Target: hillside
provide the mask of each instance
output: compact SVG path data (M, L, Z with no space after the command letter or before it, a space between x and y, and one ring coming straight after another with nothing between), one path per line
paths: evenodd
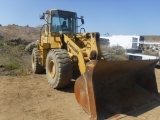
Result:
M149 36L148 34L148 36L146 35L144 36L143 36L145 41L156 42L160 42L160 36L154 36L156 35L152 36L154 35Z
M10 25L6 26L0 26L0 35L4 37L4 39L7 39L8 40L22 38L20 39L27 40L29 42L35 41L35 40L39 39L40 28L38 27L21 26L16 25Z
M29 42L35 41L35 40L39 39L40 31L40 27L36 27L22 26L14 25L14 24L12 25L4 26L0 26L0 38L1 40L1 36L5 36L3 37L8 40L21 38L23 40L27 40ZM148 35L142 35L142 36L146 42L147 41L160 42L160 36L150 35L152 36Z

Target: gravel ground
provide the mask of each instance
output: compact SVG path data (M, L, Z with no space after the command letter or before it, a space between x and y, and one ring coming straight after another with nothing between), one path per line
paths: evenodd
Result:
M89 115L80 107L75 98L73 90L73 83L67 88L60 91L52 89L48 84L47 80L45 75L32 75L34 74L24 77L16 77L4 76L0 76L0 120L89 120ZM147 107L142 108L140 111L136 111L131 115L130 116L122 115L113 119L132 120L160 120L160 113L159 115L160 107L160 102L158 101L153 104ZM160 69L156 69L156 74L158 86L159 92L160 90Z

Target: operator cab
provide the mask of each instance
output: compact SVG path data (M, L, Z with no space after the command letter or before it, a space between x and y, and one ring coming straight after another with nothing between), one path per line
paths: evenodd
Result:
M56 32L62 34L76 34L78 31L78 26L79 28L78 24L77 19L81 19L82 24L84 24L84 22L83 17L79 18L78 18L76 13L74 12L69 11L57 10L50 10L52 11L47 11L47 12L40 15L40 19L46 19L46 21L49 27L49 32Z

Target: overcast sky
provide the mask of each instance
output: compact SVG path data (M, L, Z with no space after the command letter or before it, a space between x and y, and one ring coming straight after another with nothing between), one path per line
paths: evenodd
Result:
M78 16L84 16L85 21L85 25L83 26L86 30L88 32L99 32L102 36L106 33L109 33L111 35L117 34L134 35L160 35L160 0L0 0L0 23L4 26L10 24L17 24L23 26L27 25L32 26L36 26L44 24L44 21L39 19L39 13L45 12L47 10L56 8L60 9L73 11L77 12Z

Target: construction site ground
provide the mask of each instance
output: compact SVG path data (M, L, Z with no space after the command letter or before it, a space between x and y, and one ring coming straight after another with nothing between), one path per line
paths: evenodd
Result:
M0 77L0 120L89 120L89 115L80 107L75 98L74 93L74 80L70 86L64 89L58 90L52 89L49 85L46 78L46 75L36 75L32 74L28 76L19 77L1 76ZM157 101L150 105L146 106L142 109L140 110L134 111L133 115L128 116L122 115L120 115L122 120L160 120L160 102ZM160 69L155 69L159 92L160 92Z

